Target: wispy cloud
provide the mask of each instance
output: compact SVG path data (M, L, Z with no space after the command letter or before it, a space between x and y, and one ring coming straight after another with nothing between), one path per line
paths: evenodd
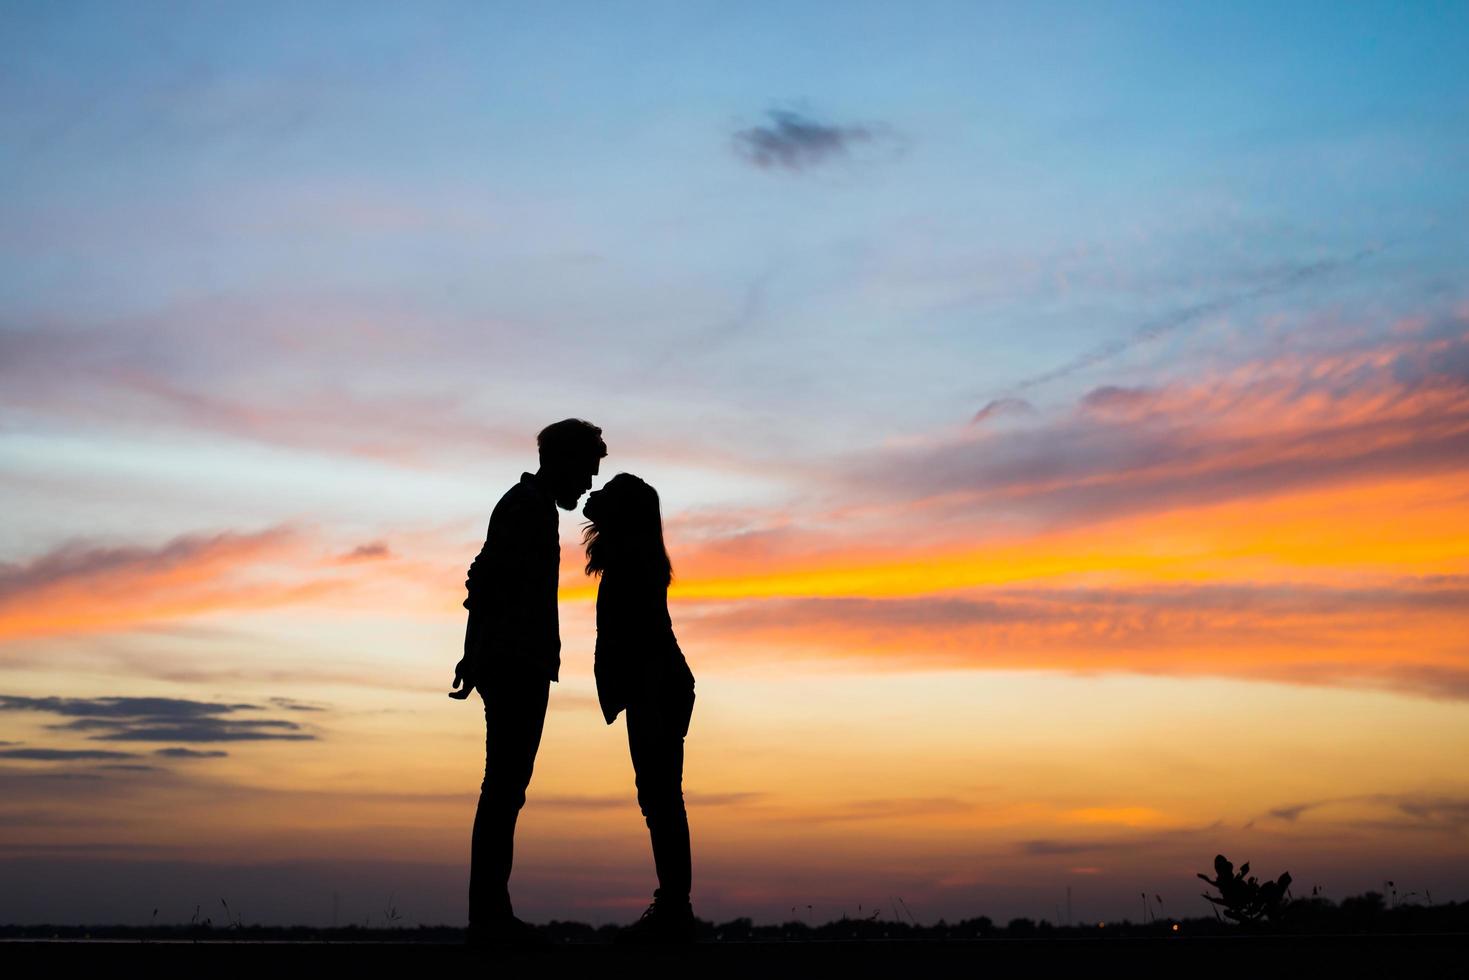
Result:
M1325 805L1320 802L1309 802L1273 808L1265 815L1272 818L1289 822L1294 822L1304 813L1310 810Z
M21 564L0 565L0 639L45 634L124 628L212 611L268 608L321 599L349 588L347 580L330 575L310 553L301 534L283 526L256 532L182 535L157 547L103 545L81 541L68 543ZM296 567L297 575L286 579L281 566Z
M1397 805L1404 814L1424 822L1469 829L1469 797L1459 797L1439 796L1434 797L1419 796L1402 799Z
M1463 470L1469 457L1469 322L1454 317L1423 333L1327 352L1302 350L1192 378L1139 388L1100 387L1083 396L1070 411L1002 432L974 426L962 435L910 447L884 449L855 460L846 475L867 487L911 500L947 498L970 507L999 506L1078 520L1122 512L1177 507L1361 479Z
M1142 853L1151 848L1171 848L1177 844L1211 838L1223 827L1223 821L1216 820L1206 826L1183 826L1151 830L1143 833L1133 832L1113 838L1078 839L1064 838L1035 838L1018 842L1013 849L1024 855L1047 857L1059 857L1096 852L1121 852Z
M1346 256L1295 265L1265 278L1255 286L1182 307L1138 326L1131 335L1099 345L1052 369L1017 382L1009 396L1066 377L1112 359L1138 346L1156 340L1169 333L1206 317L1225 312L1254 300L1276 295L1363 262L1382 251L1383 246L1372 246Z
M978 425L992 418L1004 415L1031 414L1035 412L1034 406L1024 399L1015 397L1004 397L991 400L982 407L971 419L971 424Z
M536 420L508 421L503 411L490 423L474 408L470 379L451 380L466 367L441 352L464 348L483 328L450 323L425 324L421 314L394 314L296 298L261 303L219 298L184 304L121 323L62 322L0 329L0 405L78 431L150 434L208 431L282 447L415 464L441 453L523 448ZM431 390L403 390L392 382L409 362L442 381ZM354 380L333 386L314 376L308 385L290 368L315 361ZM437 332L440 341L425 344L425 331ZM387 390L372 392L370 379L378 379Z
M303 702L296 699L278 696L268 698L271 704L286 710L304 712L319 712L327 710L326 706L318 704Z

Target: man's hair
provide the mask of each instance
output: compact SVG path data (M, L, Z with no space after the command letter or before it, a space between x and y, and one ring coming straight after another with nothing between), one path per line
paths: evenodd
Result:
M541 430L537 437L540 461L543 465L585 460L596 460L607 456L606 444L601 437L602 429L584 420L572 418L554 423Z

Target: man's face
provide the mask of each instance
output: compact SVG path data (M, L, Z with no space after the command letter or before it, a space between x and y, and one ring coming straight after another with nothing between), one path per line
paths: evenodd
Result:
M568 511L574 511L582 495L591 488L594 477L599 473L600 461L595 459L571 466L559 474L553 490L557 505Z

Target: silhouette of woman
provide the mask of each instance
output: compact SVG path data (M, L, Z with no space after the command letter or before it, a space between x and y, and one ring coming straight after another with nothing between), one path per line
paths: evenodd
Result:
M688 731L694 699L694 678L675 639L667 604L667 590L673 574L663 539L657 491L636 476L623 473L589 496L583 511L588 520L584 533L588 575L599 575L596 617L595 677L600 705L609 726L625 710L629 746L636 779L637 799L648 828L659 885L653 901L638 922L618 937L625 942L684 942L693 940L696 926L690 902L691 860L688 824L682 791L683 741Z

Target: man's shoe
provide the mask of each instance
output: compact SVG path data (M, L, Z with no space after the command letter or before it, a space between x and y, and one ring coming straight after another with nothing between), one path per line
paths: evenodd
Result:
M490 920L483 924L471 924L466 935L466 945L476 948L530 948L550 945L550 939L534 926L511 915Z
M615 939L616 944L633 945L680 945L694 942L697 934L697 924L690 902L668 902L655 899L648 907L637 922L620 930Z

